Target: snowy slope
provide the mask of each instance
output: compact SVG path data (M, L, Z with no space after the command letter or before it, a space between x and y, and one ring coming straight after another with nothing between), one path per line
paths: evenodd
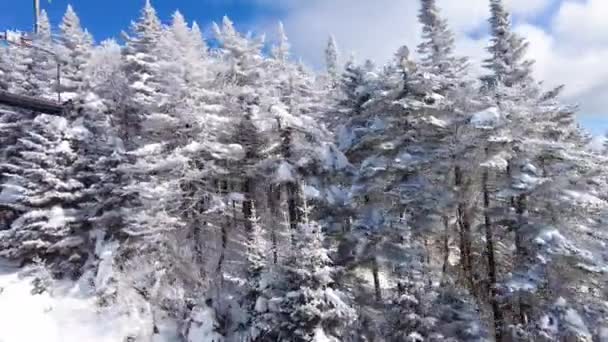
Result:
M56 283L49 292L36 295L32 294L32 276L20 277L20 270L0 266L0 342L83 342L123 342L127 336L145 336L147 331L151 331L150 320L146 314L129 313L116 309L101 309L96 303L96 299L86 284L67 282ZM176 340L171 334L163 334L163 329L176 331L169 326L161 326L161 335L155 335L151 341L158 342L171 342ZM152 337L148 336L141 341L148 341Z

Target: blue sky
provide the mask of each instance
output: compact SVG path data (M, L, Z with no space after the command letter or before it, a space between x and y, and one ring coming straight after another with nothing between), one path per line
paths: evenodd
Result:
M130 22L139 16L139 11L145 0L53 0L49 3L45 0L41 0L41 5L48 13L53 24L58 25L68 4L72 5L86 28L93 33L97 41L112 37L117 37L121 30L127 30ZM256 22L265 18L277 18L281 16L282 9L274 6L264 6L263 2L242 0L155 0L153 4L164 22L169 21L172 13L178 8L190 22L195 20L204 27L213 21L219 21L225 15L229 15L239 26L249 28ZM23 30L27 30L32 27L33 0L1 0L0 5L0 29L10 28Z
M336 35L344 59L353 52L359 59L370 58L383 62L401 45L415 46L419 35L416 15L418 0L152 0L163 22L168 22L173 12L178 8L190 22L194 20L207 29L212 21L220 21L225 14L231 17L239 29L267 32L271 38L277 22L282 19L292 43L294 55L315 66L322 65L323 48L329 34ZM536 75L550 86L566 83L564 98L567 102L580 104L579 118L582 125L594 134L604 134L608 129L608 116L605 110L608 106L608 70L604 65L608 55L608 21L596 19L608 17L608 0L505 0L514 15L515 29L531 42L530 56L537 60ZM58 24L68 3L72 4L85 27L92 33L97 41L118 36L121 30L127 30L131 21L137 18L145 0L54 0L50 3L41 0L42 7L46 9L54 25ZM486 37L487 0L438 0L457 36L458 52L471 57L475 65L479 66L485 55ZM32 25L32 0L0 0L0 29L15 29L28 30Z

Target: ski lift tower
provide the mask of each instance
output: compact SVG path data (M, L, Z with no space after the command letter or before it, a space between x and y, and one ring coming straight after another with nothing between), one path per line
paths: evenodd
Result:
M51 102L41 99L32 98L9 93L5 91L0 92L0 104L5 104L11 106L15 106L30 109L37 109L43 112L51 113L59 112L58 107L62 103L60 86L61 84L61 65L63 62L57 53L46 48L36 45L34 38L39 32L40 12L40 0L33 0L34 17L33 34L24 33L17 31L13 31L7 30L3 32L0 31L0 42L4 41L7 45L11 45L23 48L31 48L45 53L53 57L57 64L57 74L56 78L57 86L57 103Z
M39 33L39 29L40 9L40 0L34 0L34 33L35 35Z

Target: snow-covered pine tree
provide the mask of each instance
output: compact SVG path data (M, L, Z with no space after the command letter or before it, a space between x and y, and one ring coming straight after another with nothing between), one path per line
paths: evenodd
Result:
M232 129L223 129L217 133L220 141L238 146L241 152L224 160L219 160L215 163L226 168L223 175L218 177L218 181L223 184L226 192L231 191L241 195L240 206L244 233L251 230L250 223L251 209L257 187L260 182L258 170L258 164L262 159L262 149L265 139L260 133L259 126L267 112L262 105L268 95L268 89L263 86L264 75L264 58L261 53L264 37L257 39L243 36L238 32L228 17L224 17L221 28L214 23L214 32L221 45L220 54L225 63L220 72L218 84L223 90L221 101L223 121L232 124ZM227 206L234 206L235 199L226 198ZM223 228L222 241L229 240ZM230 216L235 213L226 213Z
M278 43L273 47L272 52L273 57L278 61L282 63L286 63L290 56L290 44L287 36L285 30L283 23L279 21L277 33Z
M80 126L74 125L64 118L39 114L34 120L30 131L17 142L21 147L17 155L13 156L4 166L6 179L2 187L15 194L11 203L5 203L19 214L18 218L12 222L10 230L3 231L0 239L2 243L2 256L17 260L30 261L35 257L40 257L52 264L54 272L68 276L77 276L88 255L87 244L89 239L86 223L80 207L85 195L85 186L77 179L78 175L75 165L78 160L78 152L73 149L74 143L87 134Z
M446 277L439 281L438 269L428 262L429 252L421 239L417 238L409 231L403 233L401 243L391 246L395 255L393 263L396 271L396 287L392 289L385 312L388 325L383 334L391 341L487 341L487 332L476 304L475 299L465 290ZM416 231L412 226L411 231Z
M251 228L245 244L247 260L247 281L244 308L247 309L249 334L253 341L265 334L268 328L260 317L266 313L268 302L268 284L267 275L269 274L268 263L269 255L263 229L254 204L252 205Z
M57 99L56 91L57 75L57 63L60 63L56 56L52 55L56 48L52 38L52 28L47 14L45 10L41 10L38 25L38 33L33 40L32 57L35 89L32 95L48 98L53 100Z
M131 24L131 34L122 33L126 43L123 48L124 71L127 78L128 94L128 101L118 123L121 128L121 137L130 150L137 142L141 134L141 122L144 115L157 107L159 84L159 57L158 44L163 30L155 9L152 6L150 0L146 0L145 5L141 11L140 18Z
M531 82L533 61L526 59L526 53L528 46L527 42L513 31L511 25L511 18L505 7L503 0L490 0L490 8L491 16L489 20L491 31L491 42L488 48L490 56L485 62L484 66L493 72L490 75L483 78L491 87L498 82L510 87L523 82Z
M456 57L454 53L455 45L454 35L449 28L446 20L442 17L435 0L421 0L421 8L418 17L419 21L422 25L422 42L418 46L418 53L421 57L419 65L424 71L432 73L434 83L433 88L437 93L442 94L450 88L457 87L462 81L463 74L467 66L467 59Z
M332 88L336 87L338 85L339 79L341 72L339 65L339 53L337 44L334 36L330 34L325 51L325 63L327 75L328 77L329 87Z
M90 58L93 44L93 39L91 35L81 27L80 20L70 4L67 9L63 17L60 26L61 35L59 41L58 54L63 62L62 71L61 84L57 85L62 95L63 101L77 98L82 91L85 84L85 70L86 64Z
M4 61L7 62L6 68L7 72L6 76L7 90L15 94L30 95L35 92L35 87L33 67L32 49L12 44L7 47L3 47L6 52L6 57Z
M8 90L9 86L9 78L10 74L9 59L10 58L9 51L8 47L2 47L0 50L0 90Z
M545 92L530 74L533 62L525 59L527 42L512 32L508 16L501 1L495 0L491 2L492 44L490 48L491 56L485 66L494 74L487 79L491 86L485 89L493 108L474 116L475 125L487 131L483 139L487 157L482 166L487 169L483 172L484 216L486 229L503 230L514 233L513 240L502 239L499 244L512 247L514 254L507 250L496 250L499 262L494 267L510 272L511 276L505 279L498 279L497 286L504 295L500 297L504 305L509 305L511 310L504 310L504 326L496 326L497 334L510 332L522 339L533 338L525 332L537 323L551 303L555 300L555 284L546 283L549 270L564 266L555 255L548 262L545 249L547 231L551 231L560 236L555 243L564 236L576 236L577 224L573 223L562 225L557 222L579 222L576 214L566 214L566 210L553 211L567 203L571 207L580 202L571 198L572 191L592 195L598 190L581 185L593 179L594 169L586 155L578 153L587 142L576 126L574 118L574 108L560 104L557 100L561 87ZM550 248L553 254L570 253L563 250ZM563 296L571 300L573 294ZM581 213L586 211L579 207Z
M158 67L160 75L158 99L159 103L158 110L153 113L147 115L144 124L145 132L157 141L184 140L191 139L201 132L203 121L200 117L209 113L209 108L218 101L219 93L210 90L212 66L207 53L207 48L199 29L196 23L191 30L181 12L174 12L172 24L163 31L158 43L159 55ZM179 136L168 132L180 132Z
M421 59L410 87L412 92L418 96L425 105L419 118L417 144L433 156L425 169L418 169L417 173L424 174L424 186L417 191L433 195L416 202L424 208L422 216L418 215L416 226L435 217L435 221L443 221L442 225L437 225L425 234L433 240L433 234L439 234L436 239L442 241L440 248L443 258L443 276L452 277L448 269L448 260L450 256L451 240L457 241L460 253L461 285L465 286L474 294L489 298L497 322L502 321L501 313L494 300L494 285L496 281L494 234L491 224L485 226L485 246L477 245L474 228L477 223L476 219L478 191L477 183L480 172L480 165L485 160L482 141L486 138L470 125L472 114L484 108L484 100L479 94L478 86L467 77L467 59L458 57L454 53L454 37L441 15L435 0L423 0L418 19L422 25L423 41L418 48ZM484 288L475 279L480 279L480 264L488 273L485 278L491 284ZM477 248L484 249L484 258L475 258ZM449 232L453 230L459 233L455 236ZM431 127L420 126L424 122ZM487 289L493 293L486 294Z
M345 294L334 286L333 275L335 271L325 245L322 227L309 218L310 212L305 200L302 200L303 221L298 226L294 239L294 246L281 268L280 283L275 285L278 293L268 304L268 312L264 317L270 329L262 337L261 341L311 341L324 340L337 341L347 334L346 328L354 322L356 316L354 311L346 301Z

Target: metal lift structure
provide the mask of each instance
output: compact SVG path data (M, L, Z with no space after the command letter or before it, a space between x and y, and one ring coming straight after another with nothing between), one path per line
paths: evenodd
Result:
M54 115L62 115L71 106L61 103L61 94L58 86L57 102L35 97L13 94L6 91L0 90L0 105ZM0 41L4 41L7 45L13 45L22 48L27 48L36 49L52 55L57 60L57 84L60 85L61 79L61 61L59 57L56 53L35 45L33 39L26 34L6 30L5 32L0 32ZM38 33L39 29L40 5L40 0L33 0L34 10L34 25L33 29L34 35Z

